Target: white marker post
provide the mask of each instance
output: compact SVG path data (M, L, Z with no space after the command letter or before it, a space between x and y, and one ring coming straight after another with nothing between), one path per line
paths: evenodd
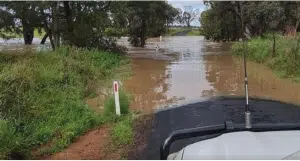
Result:
M160 42L162 42L162 36L160 36Z
M121 113L120 110L119 93L119 88L118 81L114 81L113 84L114 91L115 101L115 102L116 113L119 117Z

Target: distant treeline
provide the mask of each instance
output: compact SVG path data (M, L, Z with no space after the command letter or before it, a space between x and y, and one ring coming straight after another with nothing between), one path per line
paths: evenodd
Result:
M240 1L207 1L203 3L207 6L207 10L203 11L200 18L201 28L201 32L207 39L211 39L217 41L233 41L237 40L242 37L241 24L242 18L245 26L245 33L248 37L259 36L263 36L267 32L281 32L285 36L295 36L298 28L299 28L300 16L300 2L294 1L248 1L244 2Z
M40 44L45 44L46 39L49 39L53 50L61 45L67 45L90 48L97 48L111 51L116 48L115 39L120 36L128 35L132 45L137 46L144 46L147 37L159 36L167 32L168 28L175 22L180 24L184 24L189 27L191 23L199 13L198 10L194 10L191 6L186 6L184 10L174 8L165 1L46 1L32 2L28 1L14 2L4 1L0 3L0 37L6 39L16 37L16 35L23 35L25 44L31 44L34 36L34 31L37 30L41 33L45 31Z

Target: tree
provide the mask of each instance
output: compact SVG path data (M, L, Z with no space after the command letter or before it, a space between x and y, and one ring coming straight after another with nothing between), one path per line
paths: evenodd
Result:
M204 35L206 39L211 39L215 41L233 41L239 39L241 36L241 27L240 23L241 19L240 10L239 6L230 2L223 2L225 3L217 2L208 2L204 4L206 4L208 8L207 10L202 12L200 18L200 22L201 26L200 29L202 34Z
M164 1L130 1L127 3L128 11L129 11L128 16L129 27L128 29L129 39L130 43L134 46L137 46L144 47L147 37L148 36L159 36L164 33L166 32L166 25L169 19L171 21L175 20L176 15L177 13L174 8L169 5Z
M290 36L295 36L296 32L300 22L300 3L296 2L281 2L259 1L247 1L242 2L228 1L224 2L210 1L206 1L205 3L208 9L201 15L201 30L206 38L215 40L219 41L220 40L226 41L239 39L242 35L240 34L241 20L242 16L244 21L246 35L250 37L257 36L263 37L266 32L271 31L273 32L273 52L275 55L275 31L283 31L285 35ZM244 10L243 15L241 15L241 7Z
M168 32L169 26L173 24L178 19L180 12L179 10L169 5L167 5L166 14L167 18L166 27L166 32Z
M283 30L283 34L286 36L296 36L296 33L299 26L300 20L300 3L295 1L291 2L287 1L282 1L284 2L280 2L281 6L284 8L285 22L283 26L284 26Z
M24 39L26 44L31 44L33 37L34 29L44 29L46 33L41 41L42 45L46 40L49 37L53 49L60 46L60 43L79 47L98 48L105 50L110 50L117 49L116 41L112 36L105 35L104 31L111 25L111 21L108 15L108 8L112 2L101 1L89 2L86 1L82 2L76 1L68 2L70 1L58 2L42 2L1 2L0 5L1 13L6 16L0 18L1 32L0 36L10 38L7 35L11 33L18 34L23 33Z
M48 13L51 13L52 5L52 3L43 1L39 6L39 13L40 13L43 26L43 28L46 33L43 37L41 41L41 44L45 44L46 39L49 38L50 42L52 48L55 49L55 44L54 44L52 32L53 30L51 26L52 22L52 16Z
M125 1L112 1L109 10L111 13L111 14L113 21L113 26L118 27L127 27L128 25L128 13L129 11L127 6L127 2Z
M181 8L177 8L178 13L176 17L175 18L175 22L176 20L179 24L183 24L184 23L183 20L182 15L183 17L183 12Z
M158 36L166 32L167 27L174 22L178 13L176 9L169 5L164 1L133 2L129 1L120 2L110 1L43 1L39 2L0 2L0 13L5 16L0 16L0 24L1 28L0 33L1 37L9 38L22 33L26 44L31 44L34 35L34 30L39 30L43 29L46 32L40 43L45 44L47 38L49 38L52 48L55 49L62 45L67 45L90 48L97 48L110 51L115 50L122 52L125 49L116 44L116 38L123 34L128 33L132 44L136 46L144 46L147 36Z
M13 13L12 12L8 12L8 10L6 6L7 4L7 2L1 2L0 13L1 14L0 19L0 37L1 37L5 39L9 39L15 37L15 34L19 34L23 32L22 31L20 28L16 27L15 22L15 18Z
M278 25L283 21L284 17L283 12L284 14L284 10L283 8L280 4L279 2L269 2L267 3L265 2L260 3L264 6L265 10L264 9L264 14L266 18L265 18L268 28L272 31L273 35L273 49L272 56L274 57L276 53L275 49L276 43L275 32L277 28L278 30Z
M190 27L191 22L197 17L198 14L199 16L199 9L195 9L195 11L192 6L186 6L185 5L184 10L182 17L182 22L184 22L188 28L189 27Z
M35 3L31 2L1 2L0 4L1 12L2 12L4 16L5 14L4 19L8 20L8 21L7 25L5 20L3 24L2 22L2 25L5 31L9 31L9 33L21 34L22 32L24 40L25 44L31 44L34 36L34 29L37 28L41 28L41 21L39 16L36 15L38 15L37 10L37 6Z

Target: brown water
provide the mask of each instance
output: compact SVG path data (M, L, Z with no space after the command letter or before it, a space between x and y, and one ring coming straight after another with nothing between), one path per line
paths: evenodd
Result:
M178 37L169 37L164 39L164 43L159 43L155 40L149 44L145 50L141 49L130 49L130 54L132 57L132 64L133 76L124 83L125 89L133 95L132 107L144 112L151 112L157 108L161 108L175 104L175 105L204 100L216 96L226 96L231 95L240 96L244 95L244 77L242 59L230 55L230 43L215 43L204 40L203 37ZM249 91L250 96L273 99L286 102L297 103L300 101L300 84L296 84L289 80L279 78L269 69L263 65L252 62L247 62L248 69ZM158 43L160 47L165 48L165 52L156 52L154 47ZM144 54L146 58L142 58ZM161 57L165 60L160 60Z
M244 77L242 59L234 57L230 54L230 43L217 43L206 41L200 36L176 36L166 38L160 43L158 38L148 40L146 48L134 48L130 46L126 38L118 39L118 43L129 47L129 54L132 58L132 68L133 76L124 82L125 89L133 95L132 108L148 113L158 108L163 108L169 106L204 100L216 96L226 96L231 95L240 96L244 95ZM270 69L260 64L252 62L247 63L249 86L249 95L253 97L268 98L292 103L296 103L300 102L300 84L295 83L290 80L278 78ZM43 50L50 47L49 44L45 45L39 45L39 39L34 39L34 45L23 45L22 39L15 39L7 41L0 39L0 50L17 51L38 50ZM157 45L163 50L156 51L155 46ZM93 103L99 104L99 100Z

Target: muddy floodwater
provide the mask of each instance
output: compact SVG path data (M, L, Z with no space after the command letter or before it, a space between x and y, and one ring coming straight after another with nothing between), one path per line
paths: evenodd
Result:
M231 43L217 43L206 41L200 36L195 37L177 36L163 38L163 42L159 42L159 39L152 39L148 40L148 44L145 49L139 48L129 48L129 54L132 58L132 68L133 76L128 79L124 84L125 89L132 94L133 98L131 106L135 109L144 112L152 112L156 109L169 107L172 105L178 105L192 102L205 100L215 96L226 96L230 95L237 96L244 96L244 76L242 59L232 56L230 52ZM290 80L278 78L270 69L260 64L252 62L247 63L249 87L249 93L250 97L257 97L278 100L291 103L298 103L300 100L300 84L295 83ZM158 45L160 49L158 51L154 48Z
M124 82L123 86L132 96L131 107L142 112L150 113L157 109L194 102L206 100L215 96L244 96L244 76L242 59L231 55L230 51L231 43L216 43L205 40L200 36L174 36L172 37L164 37L160 43L160 38L152 38L147 40L147 44L145 48L139 48L131 47L125 37L118 40L119 44L127 46L129 50L128 55L132 60L132 76ZM269 68L257 63L248 61L247 64L249 87L249 96L277 100L285 102L298 104L300 101L300 83L295 83L288 79L282 79L277 76ZM6 51L10 51L45 50L50 49L49 41L44 45L39 45L40 39L35 38L32 46L23 45L23 39L14 39L6 41L0 38L0 50Z

